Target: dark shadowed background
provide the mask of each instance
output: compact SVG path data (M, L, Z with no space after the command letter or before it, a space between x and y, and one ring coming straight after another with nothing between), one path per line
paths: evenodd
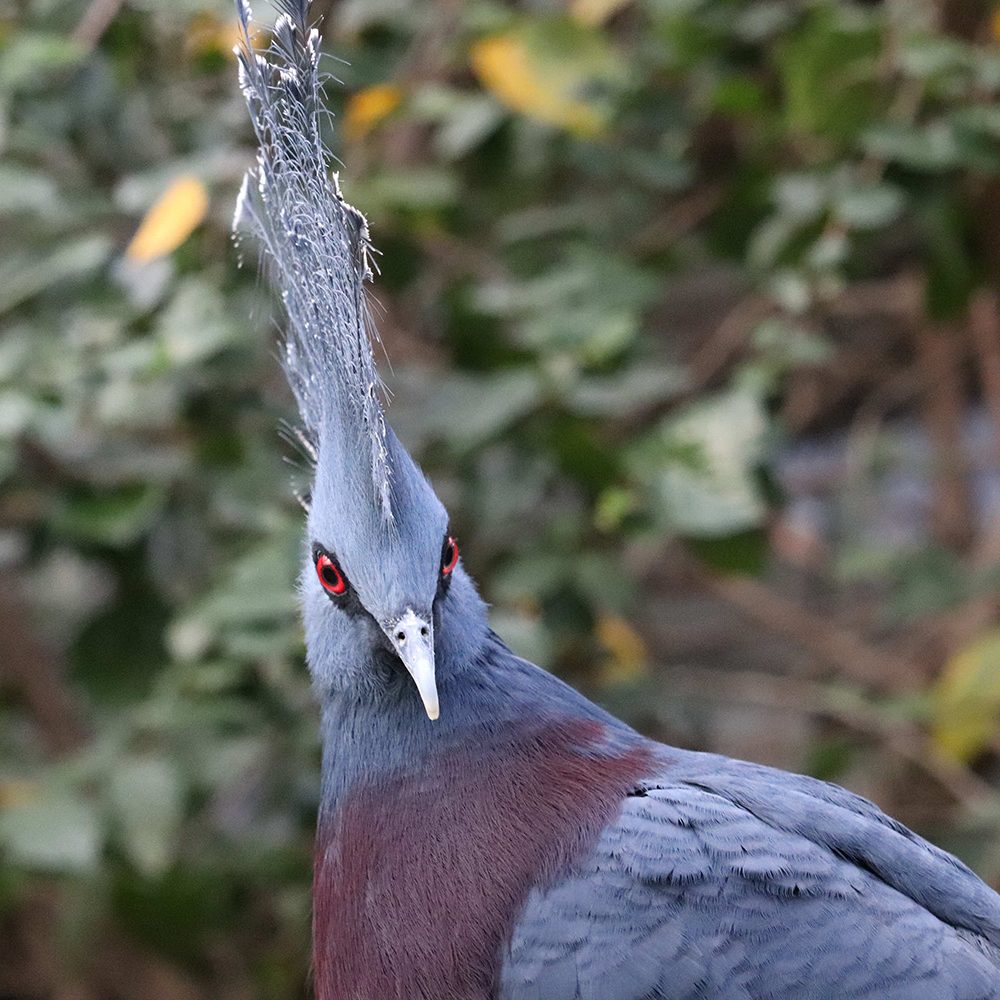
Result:
M834 0L534 0L318 0L337 83L328 87L347 197L369 214L382 270L376 292L394 426L430 472L502 636L647 732L667 741L781 765L845 783L959 854L996 886L1000 869L1000 14L988 3L922 0L851 4ZM302 519L292 491L305 472L277 430L293 408L274 356L280 318L249 249L242 270L228 234L236 190L253 151L232 57L236 18L228 0L0 0L0 999L16 1000L287 1000L307 997L310 855L318 772L316 728L293 593Z

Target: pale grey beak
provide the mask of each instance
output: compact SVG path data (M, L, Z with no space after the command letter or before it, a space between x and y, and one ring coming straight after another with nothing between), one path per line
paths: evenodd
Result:
M429 719L436 720L439 715L439 703L436 685L433 626L431 622L419 616L411 609L407 609L406 613L396 621L382 626L401 660L415 683Z

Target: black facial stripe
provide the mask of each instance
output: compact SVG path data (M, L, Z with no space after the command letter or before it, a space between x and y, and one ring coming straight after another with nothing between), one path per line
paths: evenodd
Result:
M337 595L323 589L329 600L346 613L352 616L364 615L371 616L360 600L355 590L343 570L339 561L333 552L318 543L314 543L312 549L312 556L314 567L322 555L326 555L336 566L344 581L346 588L343 594Z
M324 592L330 601L350 617L367 617L374 621L375 619L361 601L333 551L315 542L312 547L312 558L314 567L321 555L326 555L336 566L344 580L346 588L344 593L340 595L332 594L324 588ZM434 617L435 630L439 627L437 602L446 595L450 587L453 573L442 575L439 567L437 589L432 610ZM450 535L447 531L442 546L440 566L443 562Z
M445 533L438 565L438 581L437 592L435 598L435 602L446 594L450 586L453 573L443 574L440 569L444 564L446 555L449 545L449 541L452 537L449 529Z

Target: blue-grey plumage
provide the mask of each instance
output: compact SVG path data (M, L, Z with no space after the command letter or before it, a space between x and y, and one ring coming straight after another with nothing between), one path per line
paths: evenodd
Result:
M301 591L308 659L322 707L324 764L314 892L314 964L320 1000L1000 1000L1000 898L964 866L847 791L806 777L651 743L549 674L513 655L488 628L486 610L449 534L447 515L432 488L383 419L363 285L369 273L367 224L341 197L322 138L318 35L307 26L308 0L278 0L280 16L266 54L252 49L246 0L237 0L243 29L241 81L260 144L258 160L243 189L239 218L249 220L269 259L289 319L285 367L316 456Z
M252 16L249 0L236 0L242 40L237 47L241 85L258 141L257 167L247 173L237 202L233 231L238 234L246 226L254 233L271 262L288 320L284 363L304 423L318 448L329 436L342 440L340 459L363 457L384 517L392 518L389 499L390 471L385 444L385 422L379 399L380 384L372 352L373 327L364 288L372 273L372 253L365 216L343 200L321 132L323 114L318 31L308 25L309 0L276 0L280 14L274 29L269 58L255 51L249 35Z
M991 1000L1000 996L1000 899L967 868L886 817L872 804L830 784L715 756L671 750L662 774L643 783L644 794L629 796L617 821L604 830L592 856L570 876L548 890L534 890L517 925L504 968L501 995L510 1000L648 1000L847 1000Z

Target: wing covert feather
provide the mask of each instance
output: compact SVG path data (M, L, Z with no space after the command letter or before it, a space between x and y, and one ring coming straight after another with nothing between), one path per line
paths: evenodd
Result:
M1000 1000L1000 955L987 939L993 928L988 889L969 904L953 900L950 907L962 918L956 928L906 893L907 882L929 886L933 903L948 909L940 897L955 879L979 881L962 865L882 815L873 804L823 783L800 778L772 793L772 806L758 799L769 775L790 776L749 765L719 777L718 765L732 763L692 754L693 772L648 786L645 794L626 799L618 819L606 828L587 863L553 887L533 891L515 930L504 966L500 996L505 1000L910 1000ZM718 788L705 787L697 770L711 763ZM883 872L894 853L914 870ZM969 930L970 910L984 911L984 926ZM786 829L770 815L781 809ZM896 850L899 837L910 849ZM734 800L738 791L749 803Z

